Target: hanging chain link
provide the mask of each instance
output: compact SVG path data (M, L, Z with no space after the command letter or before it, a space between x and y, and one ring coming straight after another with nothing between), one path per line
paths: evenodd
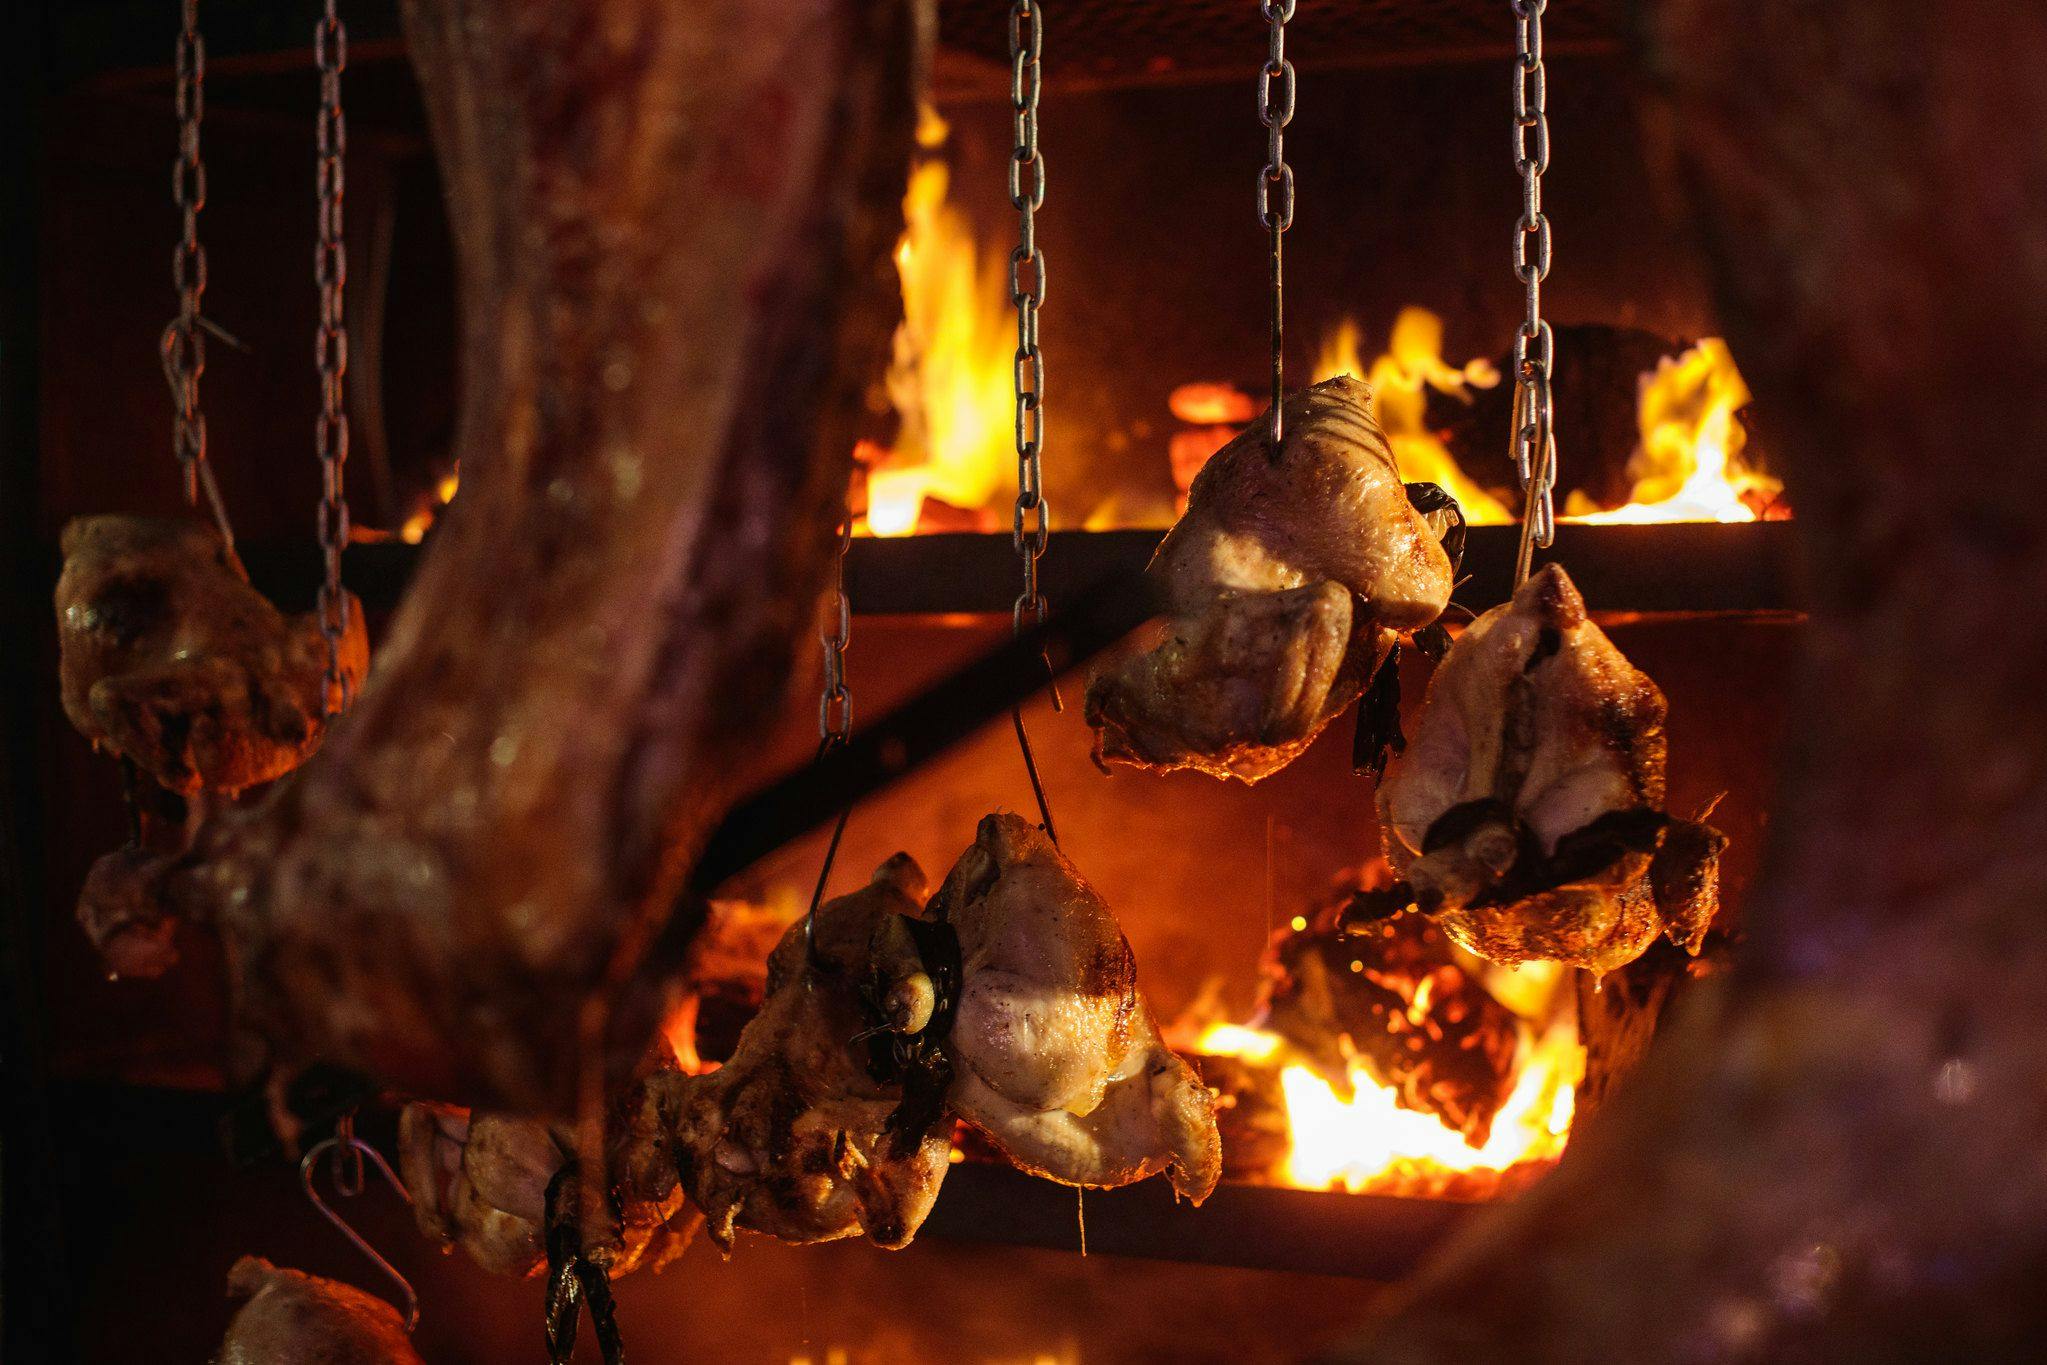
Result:
M314 50L321 83L316 134L318 239L315 252L315 276L320 296L315 352L321 395L321 409L316 428L316 452L321 465L322 493L317 515L317 532L323 558L323 579L317 599L320 627L326 643L325 706L330 716L346 710L352 701L350 685L340 666L341 644L349 627L350 604L341 582L341 554L349 539L349 515L345 495L344 472L349 447L349 426L344 404L348 348L343 306L347 263L343 237L346 129L341 100L341 75L346 65L346 31L337 15L336 0L327 0L315 29Z
M1019 241L1011 256L1012 301L1017 313L1017 342L1013 369L1014 425L1018 488L1013 515L1013 543L1022 567L1022 590L1013 607L1013 630L1020 635L1026 613L1041 624L1048 606L1039 589L1038 562L1049 540L1050 514L1042 483L1044 367L1039 344L1038 312L1046 294L1046 256L1036 239L1035 216L1045 197L1045 163L1038 145L1038 113L1041 88L1042 12L1035 0L1015 0L1010 12L1009 47L1012 63L1011 101L1015 138L1009 169L1009 198L1019 217Z
M1265 0L1260 9L1268 24L1268 56L1258 75L1259 120L1267 131L1267 158L1260 172L1257 194L1258 220L1269 232L1271 378L1270 455L1277 458L1283 435L1283 237L1292 224L1294 212L1294 175L1284 156L1284 131L1295 114L1295 69L1284 54L1285 26L1294 16L1297 0Z
M825 624L818 634L823 648L823 683L819 711L820 746L816 758L820 762L833 750L849 742L853 719L853 699L846 681L845 654L851 638L851 607L845 584L846 558L852 541L852 515L849 501L838 524L832 594L826 606ZM824 969L815 934L816 920L851 812L850 804L840 808L804 920L806 961L813 969Z
M819 710L820 741L828 747L844 743L850 736L853 718L853 703L845 672L845 653L851 638L851 609L845 586L845 564L852 537L851 513L843 512L838 528L832 599L828 602L825 623L819 634L823 650L823 686Z
M1516 54L1513 95L1515 167L1522 180L1522 210L1514 233L1514 269L1525 290L1524 317L1516 332L1513 353L1516 382L1513 406L1511 453L1524 495L1524 513L1514 581L1517 587L1529 576L1534 547L1550 548L1555 532L1554 495L1557 474L1552 395L1554 350L1553 331L1541 313L1541 287L1551 268L1551 227L1541 202L1541 179L1548 167L1550 154L1541 22L1548 0L1510 0L1516 19Z
M1038 312L1044 300L1047 276L1046 255L1036 239L1035 216L1045 200L1045 162L1039 146L1038 118L1042 81L1043 7L1034 0L1015 0L1010 9L1008 35L1012 66L1011 97L1015 141L1009 167L1009 198L1019 217L1019 241L1011 256L1011 294L1018 325L1013 378L1018 490L1014 506L1013 543L1022 567L1022 590L1012 607L1012 635L1022 636L1027 613L1037 626L1045 622L1049 606L1039 587L1039 564L1049 541L1050 509L1042 485L1044 367L1039 344ZM1056 830L1019 705L1011 707L1013 726L1045 829L1056 845ZM1042 656L1054 711L1064 709L1049 658Z
M200 381L205 368L205 325L201 309L208 280L207 254L198 234L199 217L207 200L207 177L200 144L204 107L205 47L198 25L198 0L184 0L175 55L175 109L179 124L179 148L172 172L173 201L181 217L181 233L172 258L172 280L179 302L178 313L162 334L159 352L174 404L173 451L180 467L183 496L195 508L203 495L231 558L235 540L207 455L207 429L200 402Z

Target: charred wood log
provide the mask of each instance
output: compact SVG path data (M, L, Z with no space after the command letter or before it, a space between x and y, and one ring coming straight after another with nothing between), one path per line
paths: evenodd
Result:
M629 1071L655 1028L672 964L645 958L776 704L824 580L862 389L880 367L894 309L888 254L910 139L917 0L751 0L714 9L648 0L409 0L405 19L441 162L458 250L463 323L462 489L401 608L362 699L313 760L254 809L214 823L177 892L224 931L239 1023L280 1060L333 1060L416 1095L556 1114Z
M2047 984L2047 733L2038 698L2047 659L2047 504L2037 494L2047 420L2030 358L2047 352L2047 141L2025 131L2047 126L2047 11L2035 6L1925 6L1896 0L1656 0L1642 5L1656 131L1667 141L1707 242L1729 338L1772 422L1808 542L1814 591L1805 685L1772 825L1774 842L1733 973L1702 987L1631 1087L1585 1127L1551 1180L1473 1229L1346 1358L1366 1361L2027 1359L2047 1324L2035 1287L2047 1261Z

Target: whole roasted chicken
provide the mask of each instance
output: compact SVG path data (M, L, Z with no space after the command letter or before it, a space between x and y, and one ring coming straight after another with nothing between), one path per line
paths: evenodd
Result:
M814 944L802 920L787 930L769 960L766 1003L743 1031L731 1060L707 1075L661 1072L645 1080L624 1174L634 1188L652 1192L679 1179L719 1246L729 1248L741 1226L798 1244L864 1235L883 1247L906 1246L928 1214L947 1169L950 1147L941 1077L898 1065L893 1044L911 1041L932 1023L936 991L909 928L926 891L926 878L913 860L901 853L880 867L867 887L819 907Z
M1134 958L1114 914L1040 829L1014 814L984 817L975 842L960 858L929 906L929 916L957 932L962 984L947 1046L954 1063L949 1106L1024 1169L1069 1184L1095 1187L1120 1186L1165 1170L1177 1192L1199 1204L1218 1179L1221 1158L1211 1093L1184 1061L1165 1047L1137 985Z
M1279 770L1305 750L1325 725L1360 695L1400 632L1429 625L1449 602L1453 573L1450 559L1425 516L1411 504L1386 439L1372 416L1370 388L1342 375L1285 399L1283 442L1275 457L1262 418L1213 456L1192 483L1187 511L1162 542L1146 573L1165 596L1168 614L1100 663L1090 676L1084 709L1096 732L1095 759L1163 770L1190 768L1252 782Z
M574 1145L568 1128L536 1119L497 1114L477 1114L447 1106L412 1102L400 1112L399 1165L421 1231L445 1247L457 1247L488 1272L517 1277L535 1275L548 1264L549 1194L572 1161ZM603 1229L578 1229L579 1242L600 1242L606 1272L613 1279L644 1266L657 1270L686 1248L696 1226L671 1178L655 1198L623 1182L615 1186L615 1218ZM611 1167L621 1172L632 1164L617 1153ZM629 1141L633 1129L618 1129Z
M1665 699L1652 680L1633 667L1589 617L1576 587L1561 567L1551 564L1527 580L1510 602L1485 613L1452 646L1433 678L1414 739L1380 787L1379 804L1399 882L1384 895L1360 897L1382 912L1410 903L1435 919L1456 943L1493 961L1554 960L1604 973L1634 960L1661 934L1696 954L1717 909L1717 862L1725 837L1704 824L1673 819L1665 813Z
M296 767L319 745L324 727L326 647L315 613L287 617L249 584L215 530L197 521L96 515L71 521L62 535L64 565L56 591L62 703L69 719L86 738L130 761L168 790L189 795L201 791L231 793L278 778ZM339 666L351 689L361 683L369 650L360 604L351 599L348 630L341 643Z
M421 1365L399 1314L389 1303L346 1284L278 1266L256 1256L244 1256L233 1265L229 1277L229 1296L248 1300L237 1312L214 1359L216 1365Z

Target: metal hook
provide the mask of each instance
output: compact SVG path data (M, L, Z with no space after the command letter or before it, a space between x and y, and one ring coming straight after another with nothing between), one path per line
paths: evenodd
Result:
M405 1331L415 1330L419 1317L418 1297L411 1283L318 1193L312 1173L320 1157L331 1149L335 1152L337 1181L341 1179L342 1161L368 1159L399 1197L409 1205L412 1201L408 1191L382 1155L375 1147L351 1134L345 1137L337 1136L322 1140L307 1151L300 1163L301 1184L307 1197L317 1210L401 1290ZM342 1155L344 1148L349 1152L349 1158Z

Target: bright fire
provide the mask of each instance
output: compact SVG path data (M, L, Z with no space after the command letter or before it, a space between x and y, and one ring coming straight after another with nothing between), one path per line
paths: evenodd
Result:
M1427 425L1426 414L1429 390L1467 399L1471 389L1490 389L1501 381L1495 365L1476 358L1460 369L1448 365L1443 358L1443 325L1438 315L1414 306L1399 313L1388 339L1387 350L1367 367L1362 362L1360 327L1348 318L1325 339L1314 375L1316 383L1342 374L1363 375L1373 388L1375 414L1390 443L1404 480L1437 483L1457 499L1469 524L1506 524L1514 519L1508 507L1465 475L1437 433Z
M995 501L1014 462L1010 415L1016 333L1008 295L1008 254L980 250L966 216L948 203L950 172L944 160L930 154L913 167L903 202L905 227L894 252L905 314L895 333L886 388L901 425L893 449L865 446L861 455L869 467L865 532L880 536L905 535L915 531L927 497L961 509L982 509ZM927 107L921 119L917 138L927 154L942 146L948 134L946 123Z
M1629 465L1635 480L1630 503L1618 509L1600 510L1578 491L1567 500L1566 517L1592 523L1640 523L1686 521L1744 522L1757 520L1783 493L1782 481L1749 468L1741 457L1747 434L1737 415L1751 396L1724 340L1707 337L1682 355L1662 360L1655 372L1642 377L1638 410L1641 443Z
M940 152L950 132L942 119L927 107L917 133L924 154L912 168L903 201L904 228L894 254L904 304L885 384L899 427L892 447L862 441L855 457L866 471L866 509L855 530L877 536L904 536L922 529L995 529L1000 523L993 509L1010 495L1014 466L1012 413L1015 339L1007 249L979 244L968 217L949 202L950 171ZM1639 399L1640 446L1631 458L1632 498L1623 508L1601 508L1580 490L1565 499L1565 519L1592 522L1747 521L1782 513L1780 482L1750 467L1742 456L1747 435L1737 415L1750 396L1724 341L1711 337L1642 377ZM1396 317L1382 354L1366 363L1360 325L1347 319L1325 337L1313 375L1316 382L1342 373L1363 375L1374 388L1376 413L1405 479L1439 483L1457 499L1471 524L1506 524L1514 519L1510 503L1466 474L1428 417L1432 394L1464 401L1503 382L1496 365L1480 357L1457 367L1445 359L1443 322L1426 308L1408 307ZM1170 471L1182 497L1199 466L1263 406L1230 385L1196 382L1174 389L1169 407L1182 428L1168 435ZM1113 496L1076 523L1103 530L1154 516L1150 505ZM399 533L408 540L423 534L433 510L427 507ZM1560 436L1565 487L1571 479L1570 432Z
M1260 1028L1230 1023L1209 1024L1190 1050L1279 1069L1291 1144L1282 1166L1268 1174L1279 1183L1299 1188L1419 1196L1494 1194L1509 1171L1552 1163L1566 1146L1583 1059L1573 1015L1552 1007L1568 990L1569 972L1557 966L1532 964L1514 971L1491 970L1486 977L1489 990L1525 1016L1547 1018L1543 1027L1528 1026L1521 1041L1512 1091L1495 1117L1485 1145L1477 1148L1435 1116L1400 1106L1394 1089L1381 1084L1355 1054L1348 1065L1355 1096L1346 1102L1322 1076L1295 1055L1286 1038Z

